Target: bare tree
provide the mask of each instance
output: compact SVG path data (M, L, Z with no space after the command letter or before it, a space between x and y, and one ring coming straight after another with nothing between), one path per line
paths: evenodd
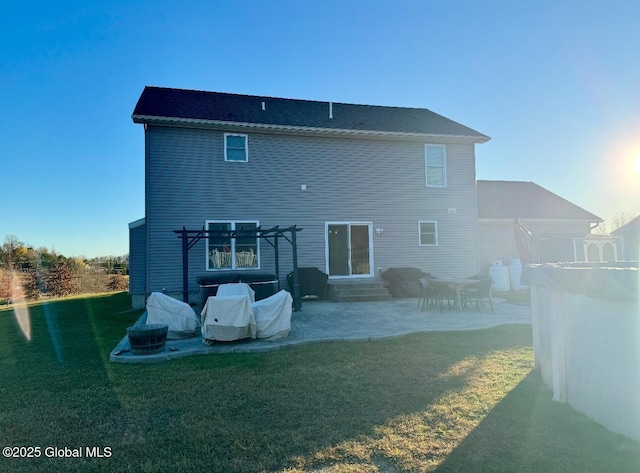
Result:
M621 211L614 214L610 221L606 221L600 224L594 231L595 234L602 235L608 235L619 228L634 220L637 216L630 212Z
M630 212L619 212L613 216L611 220L612 224L612 232L620 228L635 219L637 216Z
M18 240L17 236L10 234L12 235L6 235L4 242L1 248L2 252L2 263L9 271L13 271L15 267L16 268L18 260L18 248L24 247L24 243Z
M4 270L0 267L0 299L10 300L12 292L12 285L11 287L12 280L12 273L8 270Z

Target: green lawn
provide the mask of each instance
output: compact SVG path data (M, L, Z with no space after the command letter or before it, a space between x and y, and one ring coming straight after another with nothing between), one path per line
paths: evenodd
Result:
M532 368L531 327L516 325L481 331L419 334L385 341L313 344L269 353L195 356L151 365L114 364L108 361L108 354L141 312L128 312L129 299L124 293L33 304L16 317L12 308L0 309L0 446L40 447L40 459L0 458L0 471L209 472L595 472L640 472L640 445L608 431L564 405L550 402L551 395ZM47 447L81 449L84 458L46 458ZM109 458L87 458L86 447L110 447Z

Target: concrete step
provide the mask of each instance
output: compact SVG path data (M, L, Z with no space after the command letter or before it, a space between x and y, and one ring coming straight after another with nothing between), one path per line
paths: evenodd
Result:
M341 280L339 281L330 281L327 286L327 291L328 299L333 301L344 302L378 301L392 299L385 285L378 281L361 280L357 281L347 281Z
M360 295L346 294L340 295L330 299L331 301L338 302L367 302L384 301L389 300L393 297L388 293L386 294L381 294L377 295L371 294L358 294Z

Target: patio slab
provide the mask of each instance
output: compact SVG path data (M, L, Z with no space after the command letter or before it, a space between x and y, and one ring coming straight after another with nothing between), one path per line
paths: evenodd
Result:
M362 341L397 337L413 333L429 331L447 331L483 329L505 324L531 324L531 306L510 304L494 298L494 314L487 305L480 313L472 309L456 310L421 310L416 307L417 299L395 299L387 301L346 303L319 301L305 301L301 310L292 314L290 332L285 339L273 342L254 339L249 339L231 342L217 342L210 346L203 345L201 336L178 340L167 340L164 351L156 354L132 355L126 334L110 354L110 361L124 363L150 363L199 354L248 353L271 351L308 343L331 341ZM144 314L138 323L144 323Z

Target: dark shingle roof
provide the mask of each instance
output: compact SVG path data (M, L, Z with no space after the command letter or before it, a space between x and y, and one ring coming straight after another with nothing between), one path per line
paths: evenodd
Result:
M532 182L512 181L486 181L478 180L477 184L478 218L519 219L579 220L577 221L602 222L601 218Z
M349 104L244 95L146 86L142 93L133 113L133 122L142 123L165 119L194 120L262 125L370 132L405 133L452 136L470 138L477 142L489 141L489 137L426 109ZM328 117L331 106L333 118Z

